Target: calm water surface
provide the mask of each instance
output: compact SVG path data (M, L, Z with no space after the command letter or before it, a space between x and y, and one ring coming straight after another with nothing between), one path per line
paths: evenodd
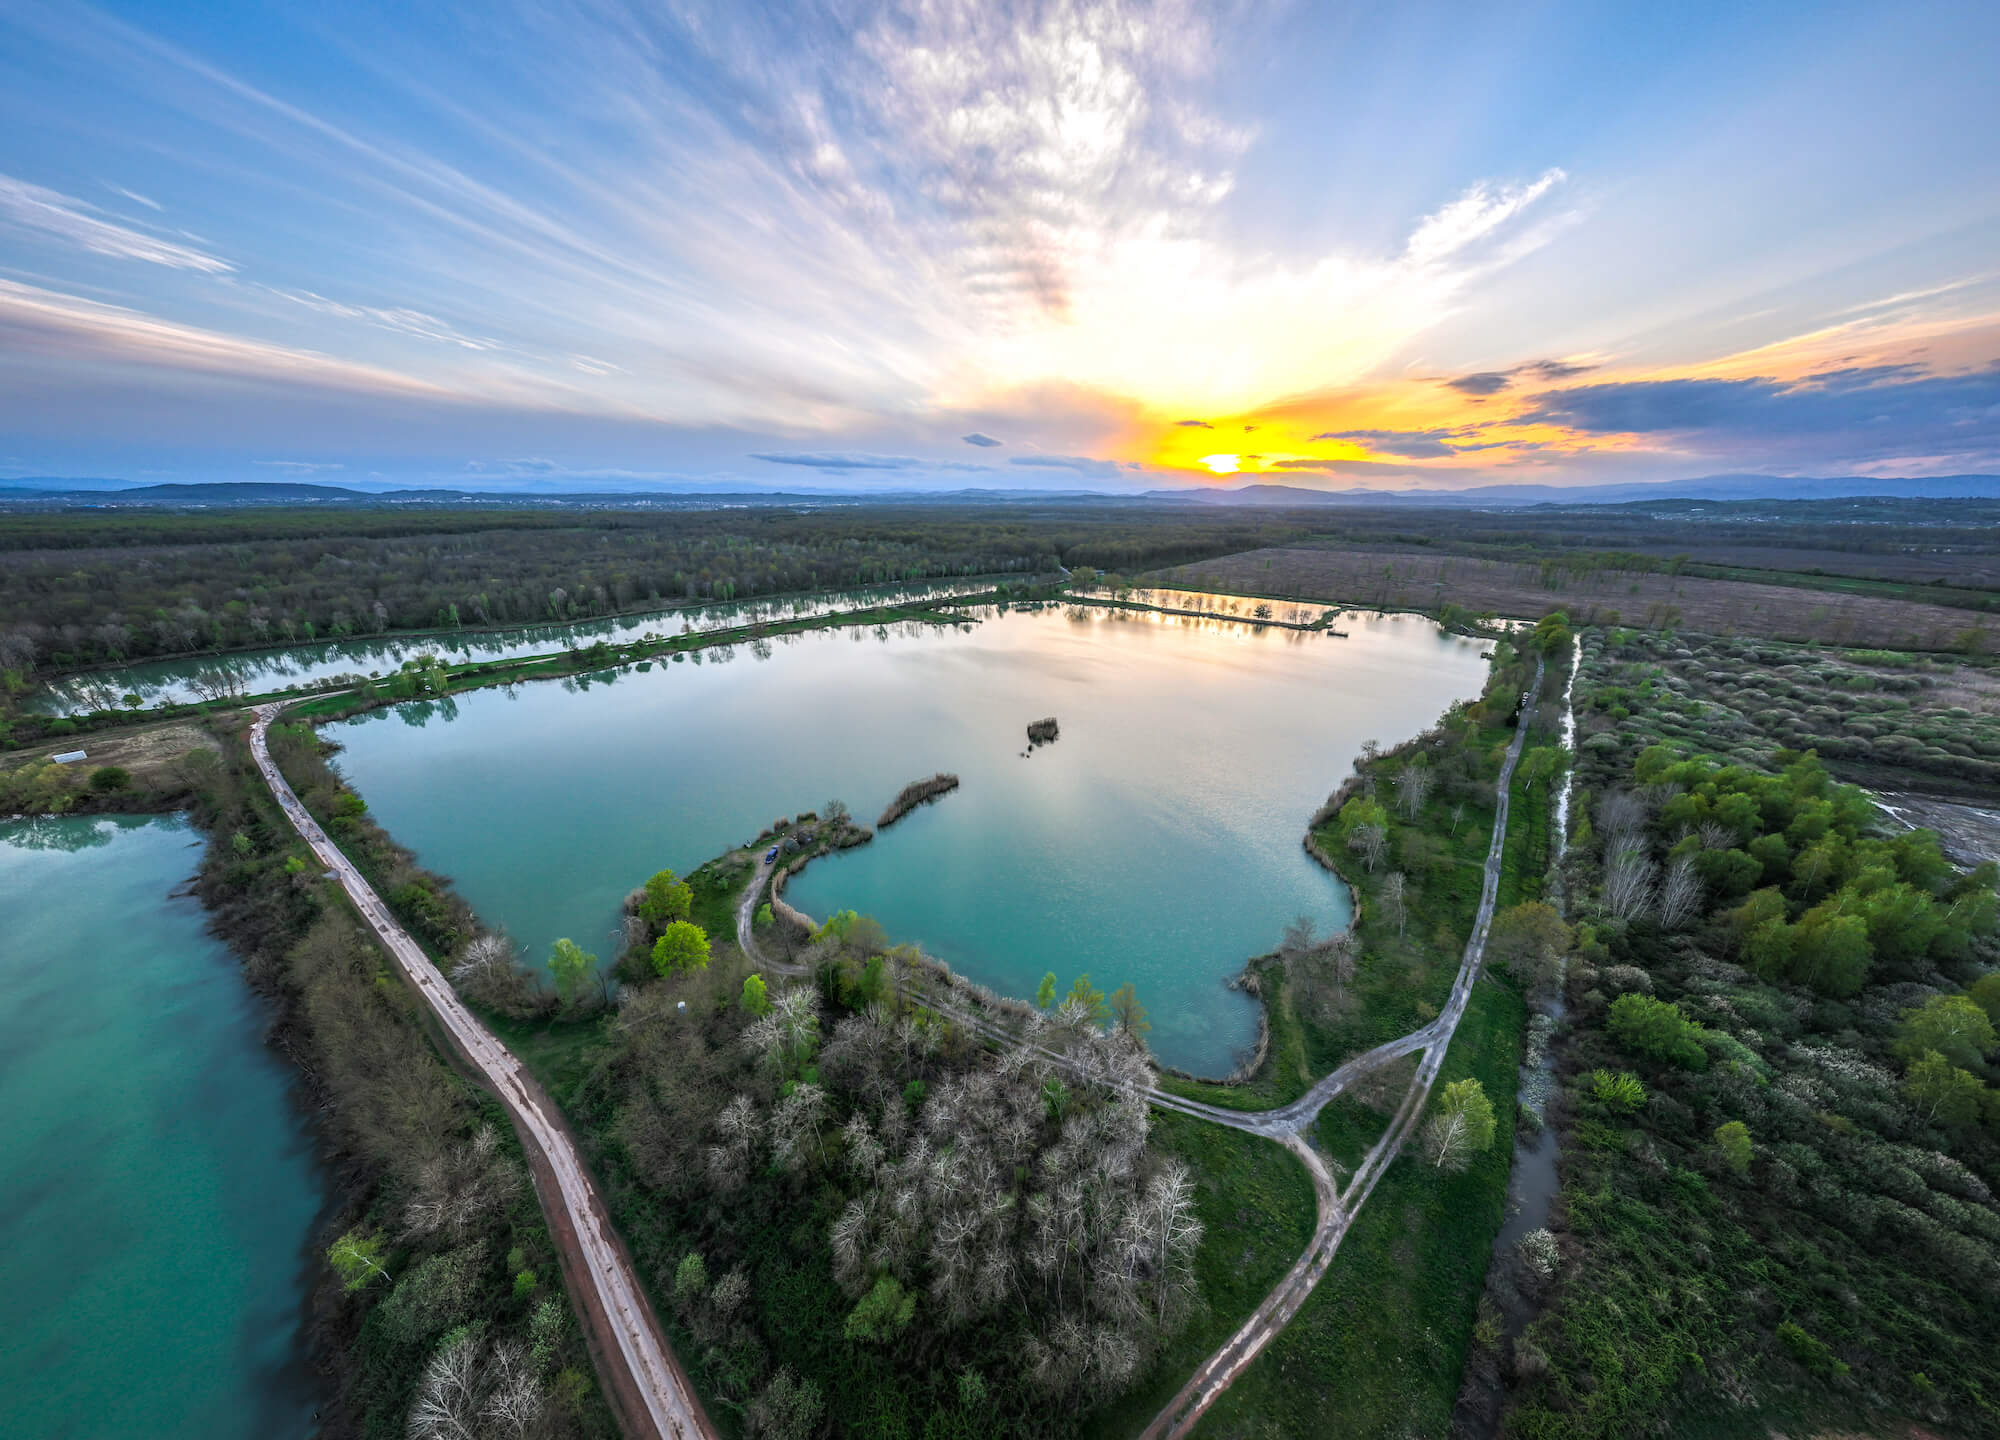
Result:
M923 582L693 606L572 623L339 640L220 655L136 662L72 675L30 698L33 710L59 714L120 707L126 694L137 693L146 705L200 700L196 681L225 675L243 695L326 683L339 676L387 674L419 655L436 654L458 664L551 653L598 642L627 642L651 633L668 636L866 607L898 600L953 595L993 589L992 580Z
M320 1197L309 1135L287 1096L292 1074L262 1043L266 1007L247 990L233 956L206 932L199 902L176 894L198 864L198 834L181 819L60 819L0 823L0 930L8 1003L0 1012L0 1401L0 1434L47 1440L145 1436L157 1440L279 1440L310 1435L314 1400L298 1344L309 1248Z
M944 769L959 774L963 788L846 855L814 864L787 894L814 915L855 907L1003 993L1032 996L1042 972L1087 973L1103 991L1131 981L1151 1013L1154 1049L1167 1064L1222 1074L1255 1038L1254 1004L1222 984L1301 912L1332 928L1347 922L1345 891L1302 853L1303 823L1370 737L1393 743L1483 685L1482 648L1411 617L1343 621L1346 638L1089 608L998 615L959 631L911 626L814 633L586 682L536 683L392 709L326 728L347 749L341 763L383 824L539 960L563 934L608 956L623 894L660 865L686 870L786 815L838 796L870 822L904 782ZM1062 738L1023 759L1027 722L1056 715Z

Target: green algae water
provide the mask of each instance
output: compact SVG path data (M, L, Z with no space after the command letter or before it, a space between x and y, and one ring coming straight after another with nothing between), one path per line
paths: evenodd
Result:
M290 1070L263 1045L264 1005L247 990L232 954L205 931L202 907L181 891L199 863L199 834L182 819L59 818L0 823L0 927L8 1002L0 1011L0 1349L0 1434L41 1439L278 1440L312 1434L313 1391L299 1343L311 1238L320 1199L309 1133L289 1100Z
M942 770L961 776L960 790L911 814L864 848L813 864L787 891L810 914L856 908L1001 993L1032 997L1042 973L1087 974L1104 992L1130 981L1150 1013L1152 1046L1163 1062L1205 1074L1225 1074L1255 1042L1255 1003L1224 984L1302 913L1329 930L1348 921L1346 890L1303 853L1305 823L1369 738L1397 742L1483 686L1483 648L1414 617L1344 618L1343 636L1081 607L987 615L956 630L910 625L806 633L589 679L532 683L388 709L325 729L346 751L340 763L382 824L539 962L560 935L609 958L623 894L663 864L683 871L755 834L773 819L841 797L868 823L906 782ZM1027 723L1055 715L1061 738L1025 759Z

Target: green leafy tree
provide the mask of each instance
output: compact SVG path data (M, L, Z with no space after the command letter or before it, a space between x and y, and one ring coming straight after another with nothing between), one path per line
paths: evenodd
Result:
M1146 1017L1146 1010L1137 999L1134 986L1128 982L1114 991L1108 999L1108 1005L1120 1032L1135 1038L1150 1030L1151 1026Z
M847 1340L865 1343L881 1343L890 1339L907 1327L914 1315L916 1297L908 1292L894 1276L886 1274L879 1277L846 1318L843 1329Z
M767 929L776 922L772 906L767 902L759 906L753 918L753 924L756 929Z
M652 963L658 975L683 974L707 968L710 957L709 937L700 926L690 921L676 920L667 925L655 943L652 952Z
M753 973L745 977L742 993L742 1003L746 1011L757 1018L769 1013L771 1004L765 980L761 974Z
M656 933L672 922L685 919L689 914L693 898L691 886L678 878L672 869L662 869L644 883L635 910L638 915Z
M1932 1051L1956 1066L1966 1069L1977 1065L1996 1043L1995 1026L1985 1011L1970 995L1939 995L1903 1012L1894 1044L1896 1054L1909 1061Z
M1749 1129L1742 1121L1730 1121L1717 1128L1713 1136L1725 1163L1732 1173L1740 1177L1748 1174L1753 1158L1753 1145Z
M1067 1000L1081 1003L1094 1023L1102 1024L1108 1017L1104 994L1090 985L1090 976L1085 973L1077 976L1068 993Z
M1487 943L1488 953L1524 984L1532 986L1553 984L1559 975L1562 961L1571 949L1575 938L1572 929L1552 906L1537 900L1511 906L1494 916Z
M1542 655L1551 656L1566 653L1572 644L1572 632L1568 616L1562 610L1545 615L1534 627L1531 643Z
M704 1258L699 1251L690 1251L676 1267L673 1288L673 1297L676 1305L684 1309L698 1302L709 1290L709 1278Z
M1700 1043L1699 1028L1685 1018L1677 1005L1634 992L1621 996L1611 1004L1607 1021L1611 1033L1627 1050L1689 1069L1702 1070L1707 1066L1707 1053Z
M1953 1065L1941 1054L1932 1050L1916 1059L1907 1072L1903 1086L1904 1095L1924 1120L1951 1130L1967 1128L1979 1118L1984 1089L1975 1076Z
M1807 911L1794 928L1791 977L1827 995L1844 998L1858 993L1866 980L1872 955L1866 922L1860 915L1844 913L1841 897L1834 897Z
M556 991L565 1006L573 1005L581 995L585 986L597 963L597 956L583 950L570 939L566 937L556 940L547 963Z
M2000 1026L2000 969L1980 977L1967 991L1967 996L1979 1005L1993 1023Z
M816 1381L800 1379L791 1368L780 1369L763 1391L747 1406L754 1432L768 1440L809 1440L818 1432L824 1409L823 1394Z
M382 1261L382 1241L355 1228L340 1236L327 1251L327 1259L342 1280L344 1290L351 1293L361 1290L378 1278L388 1278L388 1272Z
M1427 1161L1443 1173L1455 1174L1467 1169L1474 1157L1491 1147L1495 1128L1493 1108L1478 1079L1468 1078L1448 1084L1440 1095L1423 1135L1423 1150Z
M1036 1005L1045 1011L1053 1006L1058 982L1054 971L1045 972L1037 991Z

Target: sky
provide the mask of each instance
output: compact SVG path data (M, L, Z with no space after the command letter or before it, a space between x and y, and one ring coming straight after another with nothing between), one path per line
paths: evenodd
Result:
M0 475L551 488L1148 489L1260 482L1383 489L1599 483L1738 473L1889 476L2000 471L2000 5L1966 3L1653 5L916 0L909 4L563 0L297 5L0 1Z

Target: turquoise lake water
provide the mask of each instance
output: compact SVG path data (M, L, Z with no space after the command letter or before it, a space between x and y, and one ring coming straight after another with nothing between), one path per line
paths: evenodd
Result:
M321 1196L310 1136L288 1097L294 1073L263 1044L266 1008L246 987L232 953L206 933L200 903L178 892L197 868L200 835L180 818L0 821L0 932L9 1003L0 1013L0 1401L0 1433L43 1440L279 1440L310 1435L315 1400L299 1342L311 1240Z
M1255 1040L1254 1003L1223 984L1302 912L1330 928L1347 922L1345 890L1303 854L1303 825L1370 737L1390 744L1420 730L1484 684L1483 648L1415 617L1344 618L1345 637L1088 608L1001 614L953 631L912 625L809 633L578 681L539 682L384 710L324 730L347 749L339 762L382 824L539 962L559 935L609 957L623 894L661 865L684 871L756 834L769 820L840 797L869 822L905 782L945 769L962 777L961 790L901 821L869 846L813 865L787 893L811 914L854 907L1002 993L1031 996L1043 972L1088 973L1103 991L1131 981L1151 1015L1153 1048L1166 1064L1219 1075ZM1056 715L1062 738L1023 759L1027 722Z

